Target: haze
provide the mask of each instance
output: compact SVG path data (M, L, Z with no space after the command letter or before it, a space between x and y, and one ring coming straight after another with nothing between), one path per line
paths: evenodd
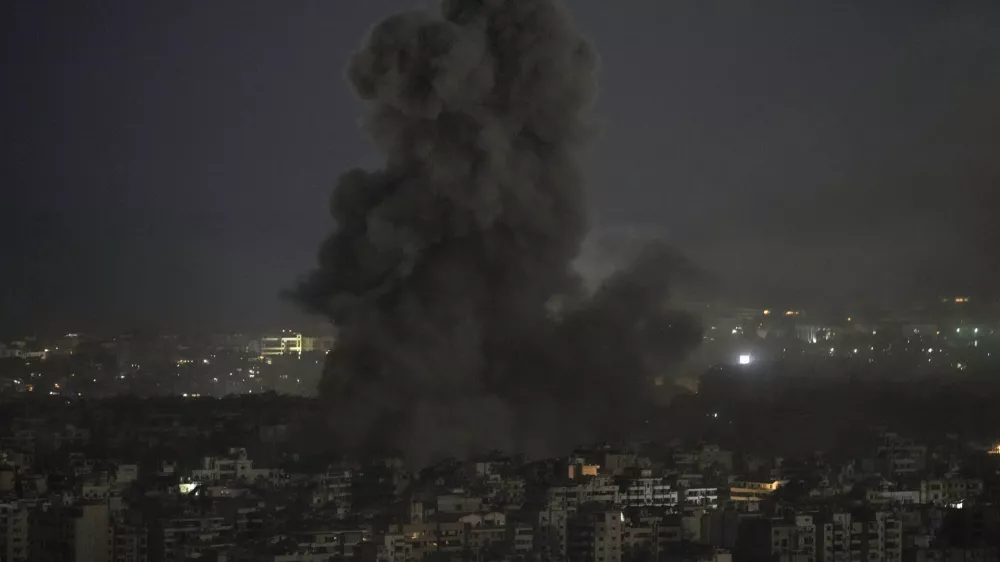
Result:
M596 116L602 131L587 161L592 221L598 233L663 238L719 277L727 297L740 302L790 301L800 304L841 300L901 300L940 293L987 292L1000 267L993 244L1000 232L993 220L1000 161L994 157L1000 136L1000 5L990 1L792 2L696 2L576 0L568 3L604 61ZM325 201L339 172L375 161L377 155L358 128L359 109L341 75L365 28L392 12L428 2L275 2L222 0L210 2L72 4L22 1L3 20L5 85L0 115L3 142L0 297L0 329L254 328L303 319L278 293L315 263L316 244L331 228Z

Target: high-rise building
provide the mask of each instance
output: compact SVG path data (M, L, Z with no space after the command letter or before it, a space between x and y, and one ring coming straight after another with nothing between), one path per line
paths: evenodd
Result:
M29 558L30 553L29 544L29 519L26 507L16 501L8 503L0 503L0 561L7 562L26 562Z
M292 355L300 356L304 353L329 351L333 346L335 336L306 336L300 333L295 333L286 331L279 335L263 336L252 348L262 356L267 357L271 356Z
M109 524L109 510L106 502L74 506L48 505L34 512L30 519L30 531L33 549L31 559L43 562L106 562L110 559L112 534Z
M624 517L620 511L599 509L592 511L584 511L578 514L570 520L567 526L567 558L574 561L587 562L622 562L622 534L624 523Z

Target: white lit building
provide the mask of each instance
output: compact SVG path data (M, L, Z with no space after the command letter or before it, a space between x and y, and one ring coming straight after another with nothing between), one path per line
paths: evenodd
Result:
M683 491L684 495L684 504L688 506L693 506L704 507L712 509L718 508L719 492L718 487L705 487L701 488L688 488Z
M679 501L678 490L671 490L671 486L664 478L638 478L631 481L625 491L622 498L624 505L630 507L641 507L676 506Z

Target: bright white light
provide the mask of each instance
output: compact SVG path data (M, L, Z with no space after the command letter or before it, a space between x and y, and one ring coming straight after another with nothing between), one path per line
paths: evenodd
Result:
M978 334L978 328L975 328L974 331L975 334Z
M718 418L718 413L714 413L713 416L714 418Z
M750 354L741 354L739 357L739 364L744 365L750 364L752 359Z
M732 334L737 334L737 329L734 328L732 331Z
M858 349L856 347L853 351L854 354L857 354L858 353Z

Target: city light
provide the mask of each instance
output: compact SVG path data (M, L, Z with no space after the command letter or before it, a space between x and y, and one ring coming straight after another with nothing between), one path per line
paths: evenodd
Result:
M771 311L767 309L766 308L763 312L764 315L770 315L771 313Z
M739 357L739 364L743 365L747 365L751 363L752 359L751 355L749 354L741 354Z

